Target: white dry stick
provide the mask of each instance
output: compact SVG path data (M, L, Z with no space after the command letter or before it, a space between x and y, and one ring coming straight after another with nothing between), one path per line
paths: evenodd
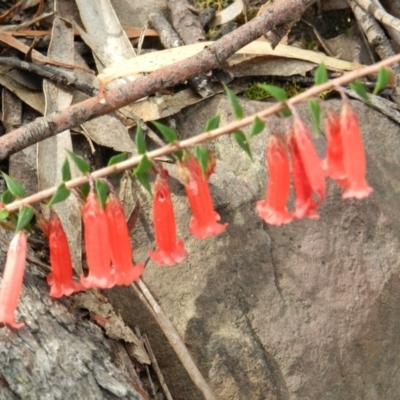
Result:
M358 5L373 16L377 20L383 24L396 30L400 32L400 20L394 17L385 11L381 8L372 3L371 0L354 0Z
M205 400L216 400L214 393L204 378L176 329L166 315L154 298L143 281L140 278L135 284L139 287L146 300L151 307L152 313L155 317L160 327L183 365L194 383L202 394Z

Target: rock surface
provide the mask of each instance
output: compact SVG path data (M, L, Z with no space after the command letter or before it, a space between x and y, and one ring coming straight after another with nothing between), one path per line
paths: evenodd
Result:
M400 362L400 313L399 240L400 216L399 209L400 173L399 159L400 139L397 126L379 113L355 101L354 106L359 116L367 154L368 180L375 192L364 201L341 200L341 190L329 181L327 201L320 207L320 220L301 220L282 227L266 226L257 215L253 207L256 201L265 197L266 174L264 163L264 153L268 132L262 133L251 142L254 158L253 164L228 136L224 136L210 144L218 161L217 173L211 179L214 202L223 222L230 223L225 233L217 237L199 241L188 235L189 211L182 187L177 181L172 181L179 231L189 253L186 261L172 268L161 268L150 262L143 278L184 339L204 375L215 391L218 399L322 399L326 400L347 399L397 399L400 376L397 366ZM231 109L222 95L187 109L176 120L181 139L202 132L206 119L217 113L221 114L221 125L233 119ZM178 379L177 364L165 355L165 346L152 342L154 349L175 399L199 399L193 388ZM135 259L144 260L151 238L151 213L149 200L143 199L142 218L135 231L136 249ZM122 292L112 291L111 298L123 315L138 322L127 308L129 294L122 288L125 305L120 302ZM246 116L262 109L266 103L242 101ZM322 157L324 151L325 140L322 134L315 142ZM284 130L284 122L274 118L267 124ZM309 121L308 113L300 106L301 115ZM332 107L339 108L341 102L332 102Z

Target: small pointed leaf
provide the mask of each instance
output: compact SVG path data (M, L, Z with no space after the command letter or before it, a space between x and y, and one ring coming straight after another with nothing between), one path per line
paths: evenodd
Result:
M108 194L108 187L107 183L103 180L97 180L95 181L95 185L96 193L98 198L102 209L104 209Z
M10 191L10 190L7 189L2 195L1 198L1 202L5 204L9 204L13 202L15 199L15 198Z
M2 221L8 218L9 214L10 213L6 210L2 209L0 209L0 221Z
M258 86L269 93L271 95L278 101L281 102L285 102L287 99L287 95L284 89L281 88L276 86L264 84L259 83Z
M111 166L120 162L124 161L127 157L127 153L123 152L125 153L118 154L111 157L107 165L110 166Z
M139 154L144 154L146 151L146 143L144 134L142 129L140 125L140 123L137 124L135 139L135 143L137 150Z
M207 120L206 124L205 129L206 132L210 131L219 127L220 121L220 115L216 115Z
M90 166L85 160L74 153L68 150L67 151L72 160L80 171L84 174L85 174L89 173L90 169Z
M152 194L151 188L148 176L148 173L140 173L135 175L138 180L149 193Z
M86 198L88 195L90 191L90 187L89 183L85 183L79 187L79 190L82 196L82 197Z
M324 83L328 82L328 74L326 69L323 63L321 63L318 67L315 72L315 83L316 85L320 85Z
M62 174L62 180L63 182L71 180L72 177L71 172L70 166L69 163L68 158L66 158L62 166L61 172Z
M153 167L153 166L152 162L148 159L146 155L144 155L141 160L139 164L137 166L133 171L133 174L136 176L140 174L146 173L152 169Z
M285 117L290 117L292 115L292 111L291 113L290 109L286 108L283 109L279 112Z
M354 82L349 84L350 87L361 97L369 104L370 104L370 102L367 91L364 85L358 80L354 81Z
M249 136L249 140L253 137L257 135L262 132L265 127L265 123L258 117L256 116L254 119L252 124L250 128Z
M14 180L8 175L6 173L2 172L2 174L6 182L8 189L11 193L12 195L16 197L23 198L25 195L25 191L21 185Z
M206 148L202 146L196 146L194 150L195 156L199 162L203 175L205 175L206 174L209 156L207 148Z
M51 206L57 203L61 202L65 200L69 197L70 193L70 191L66 188L65 183L62 183L57 187L56 191L48 203L48 206Z
M312 117L314 129L316 133L319 133L320 127L320 105L318 101L313 100L309 100L308 103Z
M373 91L373 94L378 94L382 89L386 87L389 82L391 78L391 76L390 72L386 69L382 67L381 67L378 72L378 76L377 81L375 87Z
M242 119L243 117L243 110L241 106L238 101L237 97L235 95L228 87L224 85L224 88L228 98L228 100L234 112L236 119Z
M16 232L17 232L23 229L28 225L32 218L34 214L32 207L29 206L21 208L18 214L18 219L16 228Z
M233 132L233 136L238 145L248 154L251 159L252 159L252 156L249 144L247 139L243 132L239 130Z
M167 126L162 124L158 122L153 121L152 123L161 133L166 141L170 143L173 143L177 141L177 133L172 129Z

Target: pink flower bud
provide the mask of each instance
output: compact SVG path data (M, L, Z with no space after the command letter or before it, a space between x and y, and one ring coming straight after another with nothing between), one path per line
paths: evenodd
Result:
M14 313L17 307L21 292L27 252L27 236L24 231L20 231L12 238L7 254L6 264L4 269L3 278L0 287L0 322L5 323L14 328L21 328L25 323L17 323L14 318Z

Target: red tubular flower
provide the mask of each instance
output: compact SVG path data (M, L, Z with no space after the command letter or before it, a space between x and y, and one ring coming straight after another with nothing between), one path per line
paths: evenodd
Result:
M157 177L155 185L153 203L153 214L155 237L157 250L148 252L151 259L161 265L166 265L170 266L183 260L187 253L184 248L184 244L182 240L177 240L176 233L176 225L172 202L170 189L167 178L169 173L165 170L161 170Z
M0 322L5 323L14 328L21 328L25 323L17 323L14 318L14 313L17 307L22 287L26 259L27 247L27 234L23 231L19 231L14 237L11 242L7 254L6 264L4 270L3 278L1 282L0 291Z
M87 198L82 212L82 216L84 227L84 237L87 262L89 273L88 277L81 276L81 283L86 288L109 288L115 285L116 281L115 270L111 268L111 255L107 218L104 210L102 210L98 200L92 188Z
M256 203L256 209L265 222L272 225L279 225L288 223L292 220L292 216L287 209L286 204L289 196L290 188L290 172L289 161L284 142L281 136L271 135L269 141L266 153L266 162L269 173L269 178L266 196L266 201L262 200Z
M373 190L367 183L365 178L366 170L366 160L357 116L347 101L345 101L341 112L340 121L340 130L343 148L343 161L347 179L346 189L342 196L344 199L349 198L354 198L361 199L367 197Z
M106 203L105 212L108 228L110 244L112 267L115 272L116 285L129 285L134 281L138 280L144 269L144 263L135 266L132 261L133 253L130 238L129 231L125 217L123 207L116 195L111 193Z
M332 111L328 110L326 112L326 124L327 146L327 151L325 159L323 161L323 169L326 175L334 180L342 187L346 187L347 179L343 161L343 150L340 126L340 116Z
M73 272L70 251L68 241L60 220L56 213L52 211L48 227L48 234L50 253L50 260L52 271L47 277L47 283L51 286L50 295L52 297L58 298L64 295L68 296L75 292L82 290L83 286L73 280Z
M193 215L190 221L189 231L197 238L204 238L222 233L228 224L220 224L216 222L220 220L219 214L214 210L211 196L208 184L208 180L209 176L213 171L215 164L215 160L211 159L207 174L203 174L199 163L195 157L187 152L186 158L181 162L179 170L184 182L186 194L188 198Z
M313 193L312 188L305 171L303 163L300 156L298 147L293 135L293 130L286 133L287 141L291 156L293 175L293 182L296 196L294 217L300 219L306 216L312 219L319 218L319 216L316 211L319 205L313 199Z
M306 174L313 190L317 194L322 202L325 198L325 180L320 158L318 156L312 142L311 136L306 126L302 120L295 116L294 121L294 136L304 168Z

